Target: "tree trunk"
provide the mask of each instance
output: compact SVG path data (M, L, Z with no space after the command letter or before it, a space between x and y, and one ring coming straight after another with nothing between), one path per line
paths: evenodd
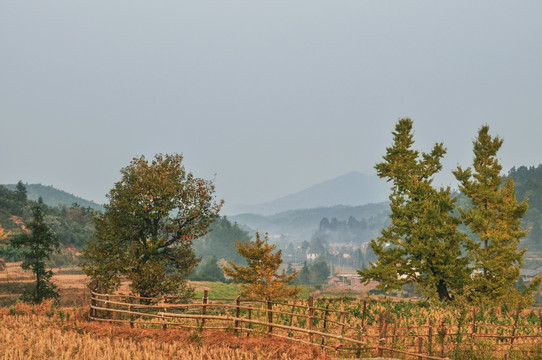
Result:
M451 300L451 297L449 293L446 285L443 280L439 280L439 282L437 286L437 291L439 296L439 300L442 301L446 301Z

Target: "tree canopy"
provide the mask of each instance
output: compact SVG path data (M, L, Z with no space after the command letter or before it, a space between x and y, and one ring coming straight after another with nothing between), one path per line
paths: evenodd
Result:
M228 265L223 267L225 274L242 283L242 290L241 295L253 299L274 299L294 296L298 294L300 290L296 287L289 287L286 285L293 280L297 273L289 274L278 274L279 267L282 263L281 251L279 250L274 253L276 246L268 243L268 233L263 240L258 232L255 239L242 243L236 240L235 245L240 255L246 259L247 266L241 266L232 261L228 261Z
M31 270L37 279L32 289L23 294L23 300L39 303L45 299L52 298L56 299L60 296L56 290L56 286L51 280L53 275L52 270L47 270L45 261L49 259L52 252L59 249L59 242L55 235L47 225L44 218L44 213L40 206L37 205L32 208L33 220L26 225L31 233L20 233L14 236L11 240L12 246L24 249L23 260L21 266L24 270Z
M230 222L225 216L217 219L211 224L209 233L205 235L205 236L194 241L194 248L198 257L206 257L213 256L219 259L232 260L237 263L244 262L244 259L238 253L235 246L235 240L242 242L248 241L251 238L248 232L240 228L238 224Z
M515 196L514 181L511 177L504 180L501 173L502 167L497 160L497 153L504 141L498 137L491 137L488 125L481 127L473 144L474 159L472 168L458 168L454 173L460 184L459 190L469 198L471 205L465 210L460 209L461 217L465 225L471 230L476 237L468 240L466 248L474 260L472 265L473 271L471 290L471 296L481 302L498 302L504 299L509 299L515 292L514 284L518 281L523 257L526 250L519 250L520 239L526 236L529 230L521 230L521 220L528 208L527 198L518 203Z
M163 155L159 154L149 163L144 156L133 159L129 165L121 170L122 178L108 194L109 204L106 204L104 213L94 216L96 240L88 242L84 255L83 269L92 279L91 286L106 291L113 291L119 286L121 275L130 280L132 291L146 297L156 296L167 293L182 296L190 294L185 278L192 272L198 261L192 247L192 241L205 235L209 230L209 226L217 218L223 202L215 200L213 183L197 177L186 171L182 163L183 157L177 154L171 155Z
M380 237L371 240L371 247L379 260L370 267L359 271L363 283L372 280L379 281L378 289L399 290L406 284L415 284L419 291L430 297L437 297L441 300L450 300L455 293L461 292L468 278L467 264L469 260L461 255L461 245L465 238L457 229L460 220L451 216L455 205L449 188L436 189L432 186L433 176L442 169L441 160L446 151L442 144L435 144L430 153L420 153L412 148L414 142L412 132L413 121L409 119L400 119L395 128L393 145L387 148L383 161L375 166L378 176L385 178L392 184L392 192L390 196L391 224L383 230Z

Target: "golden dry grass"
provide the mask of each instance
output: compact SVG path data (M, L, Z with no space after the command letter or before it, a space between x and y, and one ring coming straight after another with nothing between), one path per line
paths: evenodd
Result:
M215 333L209 332L198 333L169 329L165 331L158 329L134 329L124 326L117 326L86 321L85 309L79 308L51 308L49 302L40 306L31 306L19 304L10 308L0 308L0 359L68 359L72 360L85 359L131 359L135 360L152 359L204 359L257 360L328 359L317 348L265 337L240 337L220 332Z

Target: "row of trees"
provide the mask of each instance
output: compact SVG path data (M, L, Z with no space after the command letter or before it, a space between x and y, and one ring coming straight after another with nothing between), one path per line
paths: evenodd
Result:
M383 162L376 165L377 174L392 184L390 225L382 231L381 236L371 241L371 247L378 259L371 267L359 271L363 281L376 280L383 290L397 290L408 284L416 284L417 290L428 296L444 300L464 297L471 301L500 301L517 295L513 285L518 279L524 251L519 251L519 241L527 232L520 227L520 221L527 209L527 201L517 203L512 179L502 181L501 168L496 156L503 139L490 136L487 125L481 128L474 143L474 160L472 168L458 168L454 173L469 203L466 209L458 208L450 188L435 188L432 184L434 176L442 169L441 160L446 152L443 144L436 144L429 153L420 153L413 149L412 120L402 118L395 128L393 145L388 148ZM123 279L129 280L133 291L144 297L172 294L183 297L192 293L185 280L199 261L194 252L193 241L207 235L211 224L218 219L223 202L215 199L213 182L195 177L184 169L181 155L157 155L150 163L143 157L133 159L130 165L121 170L122 178L107 195L110 201L105 207L105 211L94 216L95 238L90 239L84 252L83 269L92 280L91 285L96 290L110 292L117 289ZM256 239L234 243L247 266L231 260L222 268L228 276L244 283L243 295L257 298L292 296L300 290L284 286L298 273L277 274L282 261L281 254L267 239L256 233ZM216 242L210 238L201 249L216 246ZM304 279L310 273L308 267L301 270L300 278ZM464 224L469 230L470 236L459 230ZM208 263L209 267L217 266L216 261ZM537 279L531 287L541 284Z
M110 202L105 208L105 213L94 213L95 237L89 238L83 257L83 269L91 279L91 288L108 292L116 290L124 278L130 280L133 291L145 297L169 294L185 297L190 296L193 290L184 281L198 262L192 243L196 239L202 239L202 250L223 246L222 242L212 236L204 237L209 231L211 223L218 233L238 234L243 241L227 241L230 248L237 248L238 254L229 254L231 258L244 261L248 266L240 265L230 259L228 266L218 267L216 258L210 257L200 268L199 275L224 278L224 273L236 280L244 283L243 296L258 298L273 298L298 294L299 289L286 286L297 274L278 274L281 263L281 252L276 250L275 245L269 244L267 233L262 240L257 232L255 240L250 240L245 232L218 215L223 202L214 200L214 186L211 182L197 178L184 170L181 155L157 155L150 164L144 157L134 159L129 166L121 170L122 178L109 193ZM40 302L46 298L58 298L55 284L51 281L52 271L44 266L54 251L59 249L60 243L54 231L46 224L44 209L49 209L42 202L31 207L32 220L27 222L27 229L10 238L11 246L23 249L23 269L32 270L36 277L35 286L22 296L25 301ZM20 182L16 195L24 194L24 186Z
M458 207L449 187L435 188L432 184L434 175L442 169L441 161L446 152L442 143L435 145L429 153L420 153L413 149L412 119L400 119L395 127L393 145L387 148L383 161L375 166L379 176L388 180L392 186L392 192L390 196L391 224L383 230L378 238L371 241L371 246L378 259L371 267L358 271L364 282L374 280L379 282L378 288L388 291L401 289L404 285L413 284L426 296L444 301L459 297L478 302L497 302L514 298L518 295L514 285L518 280L525 250L519 250L519 240L528 233L520 227L522 217L528 209L527 200L518 203L515 196L513 179L503 179L497 153L503 142L499 137L491 137L488 125L481 128L474 143L474 165L465 169L459 167L453 172L460 184L459 190L468 198L467 208L463 209ZM460 224L467 227L469 235L459 230ZM531 284L531 290L540 284L540 278Z

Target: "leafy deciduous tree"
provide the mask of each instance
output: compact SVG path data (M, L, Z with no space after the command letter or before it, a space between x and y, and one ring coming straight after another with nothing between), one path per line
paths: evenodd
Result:
M236 241L235 244L240 255L246 259L247 266L238 265L232 261L228 261L228 265L223 267L225 274L242 283L243 290L240 295L254 299L274 299L294 296L298 294L300 289L296 287L289 287L286 285L293 280L297 273L289 274L279 274L278 270L282 262L281 251L279 250L273 253L277 246L268 243L268 233L263 240L257 231L255 240L250 240L243 243Z
M52 298L56 299L60 296L56 290L56 286L51 280L53 274L51 270L46 270L45 261L49 259L52 252L59 249L59 241L46 224L44 218L44 214L40 206L38 205L31 208L33 219L27 226L31 233L22 233L15 236L10 240L13 247L24 249L23 261L21 267L25 270L31 270L34 274L36 278L36 282L33 288L23 294L23 300L38 303L45 299Z
M104 291L114 291L120 285L120 276L124 276L131 281L132 290L147 298L168 293L183 296L191 295L191 290L187 285L185 279L193 270L198 261L191 246L193 240L205 235L209 230L209 225L217 218L223 202L215 200L213 182L195 177L182 166L183 156L176 155L156 155L151 164L143 157L133 159L130 165L121 170L122 178L108 194L110 203L105 206L105 213L94 216L96 241L89 241L85 250L83 268L92 280L91 286Z
M358 271L362 282L374 280L379 282L378 288L388 291L401 289L402 285L413 284L426 295L431 297L436 296L441 300L448 300L461 291L468 280L468 273L466 267L469 260L462 256L460 247L465 237L457 231L459 220L450 215L455 205L449 188L435 189L432 185L433 176L442 169L441 160L446 151L442 144L435 144L430 153L419 153L413 149L412 119L400 119L395 127L393 145L388 148L382 162L375 166L378 175L392 183L392 194L390 195L391 225L383 229L380 237L371 240L371 247L379 260L368 268Z

